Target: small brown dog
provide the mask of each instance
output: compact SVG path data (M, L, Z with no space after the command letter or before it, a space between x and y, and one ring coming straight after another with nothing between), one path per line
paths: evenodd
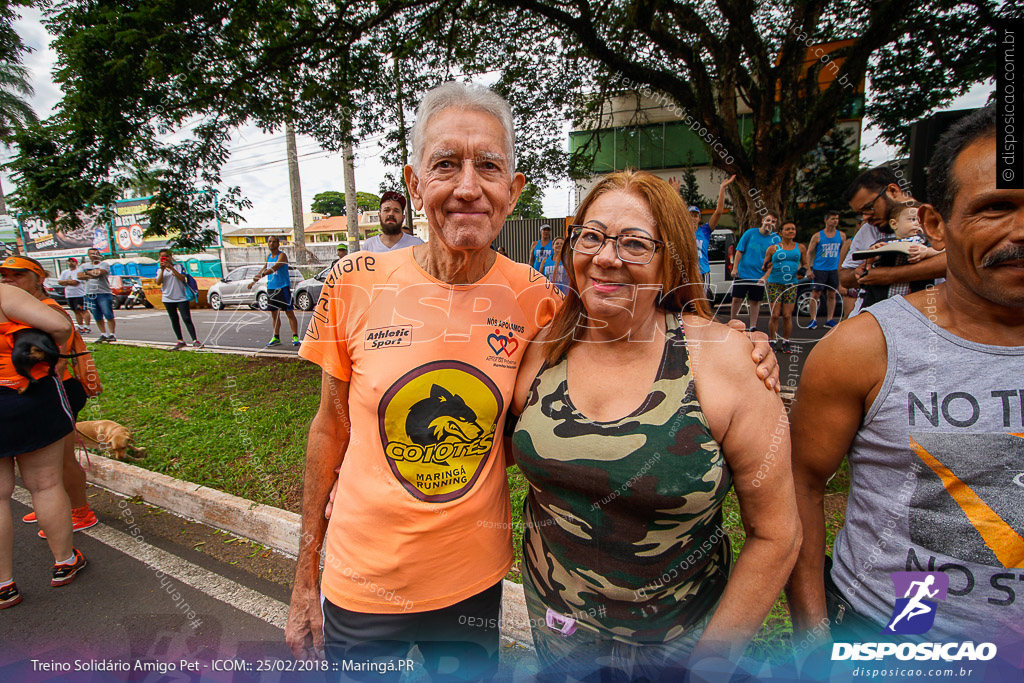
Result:
M103 450L109 457L119 460L132 459L139 459L146 456L144 449L134 447L131 435L127 428L111 420L98 420L94 421L77 422L76 428L86 448ZM127 454L130 449L133 455Z

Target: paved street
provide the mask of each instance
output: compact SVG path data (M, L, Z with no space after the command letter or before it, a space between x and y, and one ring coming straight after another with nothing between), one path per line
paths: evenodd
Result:
M0 612L0 681L26 683L61 681L100 683L127 681L205 681L260 682L336 680L320 671L303 670L286 648L283 633L295 560L261 545L91 485L87 494L101 524L75 534L75 546L83 552L89 563L69 586L50 588L49 578L53 560L45 541L37 537L38 525L21 523L21 517L31 510L29 492L18 485L12 505L15 523L14 575L24 599L22 603ZM536 664L532 652L507 640L502 643L500 681L528 680ZM418 652L412 652L413 669L403 676L404 683L427 681Z
M39 526L19 522L30 509L30 493L18 486L12 505L15 522L14 574L24 602L0 612L0 681L36 682L49 681L267 681L332 681L319 671L302 671L285 646L283 633L295 560L268 548L92 485L87 493L101 524L75 534L75 543L89 563L69 586L50 588L49 573L53 560L45 541L35 536ZM499 681L525 680L535 665L531 651L504 640ZM402 678L407 683L426 680L419 655L413 651L414 668Z
M238 349L252 351L263 350L272 333L270 313L241 307L233 307L218 311L203 309L193 309L191 315L200 339L210 348ZM115 310L118 340L172 344L176 342L167 312L156 309ZM281 324L282 346L274 348L273 352L297 353L297 349L291 345L288 319L282 314ZM299 336L303 335L311 313L295 311L299 324ZM99 334L97 326L92 324L92 334L85 334L86 341L92 342ZM186 341L191 342L183 325L182 329Z
M783 386L795 388L798 382L805 360L817 341L824 337L829 330L825 330L821 326L824 322L824 316L819 317L818 323L819 327L813 330L806 329L809 317L795 315L792 339L792 354L777 353L780 370L780 381ZM769 310L767 305L763 303L758 322L758 329L766 334L769 318ZM725 303L718 306L716 310L716 320L723 323L729 322L729 304ZM744 323L748 323L749 317L745 308L740 311L740 318Z
M219 311L204 309L192 310L192 317L201 340L211 349L258 351L262 353L295 355L298 350L290 344L287 319L282 317L282 346L267 350L264 346L271 336L270 313L244 308L230 308ZM117 310L117 340L172 345L175 340L166 311L153 309ZM799 317L795 320L793 338L793 354L779 354L782 384L795 386L804 362L815 342L823 337L826 331L820 328L815 330L803 329L808 321L806 317ZM311 316L309 312L296 311L301 338ZM763 331L767 329L768 311L766 304L762 309L759 327ZM728 321L728 306L720 306L717 319L722 322ZM93 333L85 335L87 341L93 341L99 334L94 324ZM744 310L740 316L745 322L748 318Z
M89 563L69 586L50 588L49 573L53 560L45 541L35 536L39 526L20 523L21 517L31 509L29 492L18 486L12 506L15 522L14 574L24 598L23 603L0 612L0 681L84 680L187 680L201 676L210 680L252 680L255 676L233 678L236 674L216 671L225 660L242 659L251 673L268 660L291 659L282 641L289 591L283 582L294 566L289 559L258 546L250 558L252 544L91 486L89 499L102 524L75 534L75 542ZM91 675L76 666L130 666L131 676L118 669ZM70 673L54 675L43 663L71 663ZM167 679L147 672L146 667L175 665ZM212 553L202 551L206 545L217 546Z

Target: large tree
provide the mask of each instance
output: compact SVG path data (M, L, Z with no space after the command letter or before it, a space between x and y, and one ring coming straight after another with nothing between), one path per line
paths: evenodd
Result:
M996 4L993 0L930 0L908 4L899 0L777 0L766 2L723 0L686 3L664 0L604 1L500 0L543 16L570 42L600 65L595 81L603 97L595 98L595 112L611 95L640 94L660 100L710 144L709 157L713 166L738 177L730 189L740 222L762 203L770 208L785 208L801 159L818 145L840 116L849 116L858 83L869 74L875 88L870 110L890 143L905 144L910 122L995 73L995 49L992 33ZM832 80L826 88L819 85L824 76Z
M311 208L311 212L324 214L328 216L338 216L345 215L346 203L345 193L336 191L324 191L314 196ZM358 208L373 210L380 209L380 196L371 193L356 192L356 203Z
M0 142L7 146L13 142L13 134L27 126L39 123L36 114L26 99L34 95L34 90L29 80L29 73L21 63L22 57L29 50L12 26L18 15L15 7L31 5L27 0L11 2L4 2L0 8ZM0 214L7 214L5 198L2 187L0 187Z
M409 115L425 88L449 78L481 75L512 102L517 119L521 167L535 183L588 171L586 158L567 166L560 122L569 113L598 126L608 124L598 115L609 96L641 92L676 108L719 151L710 155L712 165L739 178L730 190L741 221L750 212L752 193L769 206L785 207L802 157L816 147L851 101L854 88L869 72L877 92L868 106L890 141L902 142L909 122L995 72L991 32L997 0L927 0L911 5L895 0L701 0L693 4L667 0L533 0L459 1L383 0L377 3L256 3L219 0L198 5L167 0L67 0L47 16L61 64L56 76L65 94L56 117L27 144L15 166L23 206L52 213L61 203L103 204L133 164L166 168L151 225L158 232L174 217L181 217L186 241L203 210L193 188L218 184L229 132L248 121L270 129L288 120L329 149L339 149L345 140L394 131L395 166L401 161L399 114ZM238 188L223 195L218 209L224 218L246 205ZM196 120L186 140L166 143L166 134ZM818 87L821 74L834 76L828 88ZM910 94L907 83L917 84L921 92ZM818 61L805 68L809 51Z

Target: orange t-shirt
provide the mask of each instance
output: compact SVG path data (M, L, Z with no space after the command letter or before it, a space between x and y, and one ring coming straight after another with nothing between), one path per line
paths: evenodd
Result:
M333 604L352 611L368 613L422 612L451 606L494 585L508 572L512 561L510 513L502 435L520 361L528 343L552 317L563 295L535 270L501 256L481 280L471 285L448 285L433 278L416 263L412 248L388 253L356 253L339 261L329 275L299 352L338 379L349 382L350 441L341 468L335 508L328 526L322 592Z
M52 298L41 299L41 302L62 313L71 321L70 315ZM73 329L72 334L64 348L60 349L62 354L70 354L75 336L79 334L77 330ZM70 368L71 363L69 360L65 365L62 380L63 381L73 378Z

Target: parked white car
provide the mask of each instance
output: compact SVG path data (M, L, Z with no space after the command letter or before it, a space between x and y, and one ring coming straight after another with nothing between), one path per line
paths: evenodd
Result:
M220 310L229 305L246 305L253 309L268 310L267 277L262 277L252 289L247 289L254 276L265 266L261 265L242 266L231 270L222 280L211 287L207 295L208 304L215 310ZM303 279L299 270L293 267L289 267L289 277L294 299L294 293Z

